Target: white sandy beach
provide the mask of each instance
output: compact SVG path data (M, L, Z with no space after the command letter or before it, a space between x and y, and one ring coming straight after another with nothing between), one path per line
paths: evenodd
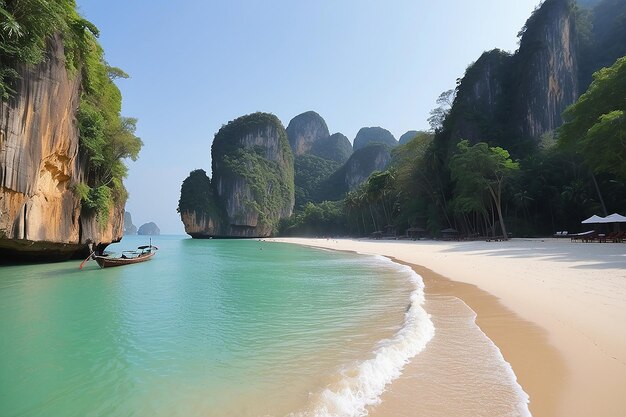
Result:
M425 279L427 287L440 287L466 302L477 314L477 324L498 346L518 377L518 381L530 396L530 409L534 416L626 416L626 270L626 244L602 243L573 243L568 240L546 239L516 239L506 242L464 242L340 240L285 238L273 240L330 249L388 256L403 262L433 270L415 268ZM456 287L445 289L444 277L449 278ZM556 359L547 354L555 349L558 355ZM494 297L481 296L481 290L489 294Z

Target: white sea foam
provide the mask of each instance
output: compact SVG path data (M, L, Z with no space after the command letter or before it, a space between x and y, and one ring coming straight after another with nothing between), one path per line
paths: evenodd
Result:
M360 417L368 415L368 407L381 403L381 396L391 383L400 376L407 363L422 351L435 335L435 328L430 316L423 307L425 300L423 279L409 267L395 263L384 257L368 257L374 263L384 262L387 268L391 267L407 277L414 286L402 326L392 338L381 341L374 350L371 357L365 360L344 368L339 376L338 381L314 396L315 400L309 410L291 415L298 417ZM488 378L495 385L512 393L510 409L504 414L508 417L532 417L528 407L529 397L519 384L511 366L504 358L500 350L475 323L476 315L462 300L454 299L468 309L467 325L475 329L471 331L480 341L474 347L481 350L481 361L488 360L485 364L493 373Z
M415 287L410 296L410 304L405 314L402 326L392 338L381 341L373 352L373 357L343 369L339 381L321 392L311 410L297 414L298 416L333 417L347 417L366 416L368 407L380 403L380 397L390 383L401 375L403 369L410 359L422 351L434 335L435 329L429 315L423 308L424 298L424 284L421 277L408 267L394 263L383 257L374 257L377 262L385 262L387 267L397 268L401 273L406 274Z
M464 304L466 308L472 311L473 317L472 323L484 337L488 344L490 352L490 356L497 362L494 366L495 369L503 370L502 380L501 384L510 386L516 397L517 402L509 415L511 417L532 417L528 406L530 401L528 394L526 393L518 382L515 374L510 364L504 358L501 351L493 341L480 329L476 323L476 313L461 300L457 300Z

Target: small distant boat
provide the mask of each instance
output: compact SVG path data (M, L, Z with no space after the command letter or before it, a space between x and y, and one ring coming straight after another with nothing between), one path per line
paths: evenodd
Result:
M155 255L158 247L151 245L139 246L136 250L128 251L123 251L120 256L115 257L106 255L96 255L92 253L80 266L80 270L88 259L94 259L102 269L103 268L114 267L144 262L150 259Z

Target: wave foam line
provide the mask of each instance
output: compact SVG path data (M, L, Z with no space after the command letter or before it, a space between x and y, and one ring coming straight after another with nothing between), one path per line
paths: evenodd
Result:
M517 398L517 401L514 405L514 409L505 417L532 417L529 407L530 402L530 398L519 383L516 375L510 363L506 361L500 349L480 328L476 322L477 315L475 311L470 308L463 300L458 300L471 310L473 315L472 322L488 342L492 354L495 358L497 362L497 366L504 368L505 380L502 384L510 385Z
M375 257L389 263L408 275L415 288L410 297L410 304L405 314L404 320L400 329L392 338L381 341L373 353L374 357L343 370L341 379L336 385L324 389L316 406L313 411L298 415L303 416L328 417L359 417L367 415L367 407L381 403L380 397L388 384L400 376L404 367L411 359L422 351L434 335L435 329L429 315L422 306L425 300L424 293L424 284L421 277L410 268L406 266L397 264L384 257Z

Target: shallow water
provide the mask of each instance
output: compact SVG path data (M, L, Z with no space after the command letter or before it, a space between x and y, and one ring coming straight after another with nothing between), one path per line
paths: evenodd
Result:
M515 380L515 375L496 347L475 324L475 313L455 297L430 297L425 301L422 279L409 268L380 257L362 256L252 240L194 240L179 236L158 236L152 241L161 249L151 261L126 267L101 270L91 261L80 271L78 261L41 265L0 267L0 416L288 416L292 417L355 416L528 416L527 397ZM149 243L137 235L109 248L118 252Z
M47 416L96 415L170 416L359 415L376 400L389 381L397 377L407 358L420 351L432 335L432 324L421 307L421 281L409 271L383 259L308 249L296 246L255 241L196 240L161 236L152 240L161 250L150 262L124 267L101 270L91 261L80 271L78 261L41 265L3 267L0 271L0 416ZM110 246L111 250L129 249L148 242L140 237L126 237L121 244Z
M406 366L403 374L382 397L383 403L371 415L375 417L411 417L418 416L441 417L466 417L487 416L510 417L531 416L528 407L528 396L517 383L515 375L497 347L480 329L475 322L476 314L460 299L450 296L428 296L424 306L430 314L437 332L425 349Z

